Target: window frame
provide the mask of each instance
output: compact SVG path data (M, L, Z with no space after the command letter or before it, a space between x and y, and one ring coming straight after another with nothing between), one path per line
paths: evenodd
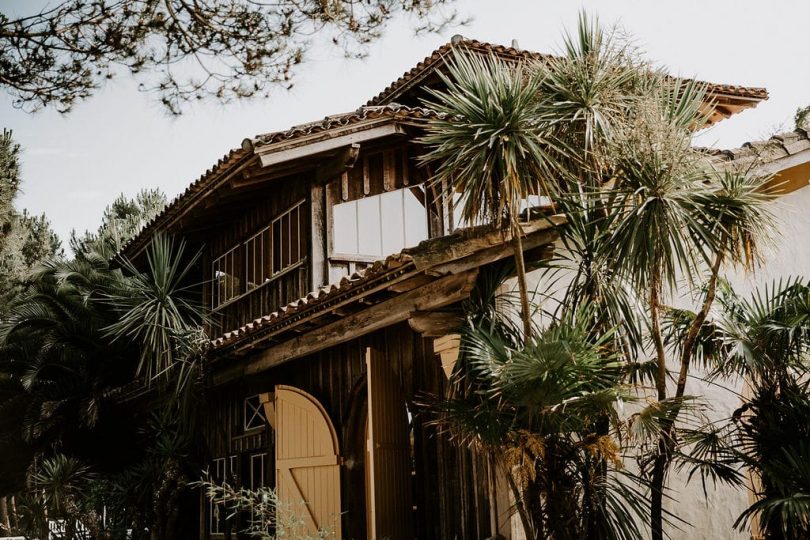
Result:
M329 208L330 234L328 260L338 262L350 262L371 264L397 252L388 253L384 252L382 233L380 237L380 254L359 253L359 233L361 226L361 222L359 214L359 202L363 200L378 198L379 212L379 227L382 232L385 223L382 208L382 197L393 193L402 192L401 198L402 214L403 235L407 235L408 223L405 207L407 194L404 192L421 189L427 199L427 186L420 183L406 186L379 193L371 194L355 199L336 202ZM355 240L358 246L357 253L338 251L335 247L335 236L338 232L335 220L335 207L346 204L354 204L355 232L358 236ZM423 206L425 238L419 241L420 242L430 238L430 207ZM406 239L404 236L403 246L399 251L408 247Z
M226 467L230 467L230 474L234 479L234 489L239 484L237 467L238 459L238 455L230 455L212 459L211 461L214 467L214 483L223 484L226 480ZM207 503L208 516L207 523L209 535L219 537L224 536L225 530L220 530L223 520L215 520L215 507L218 505L224 505L228 502L216 503L211 498L207 498ZM216 531L214 526L216 523ZM221 474L220 471L220 464L221 466Z
M234 303L248 295L272 283L282 276L301 267L308 262L307 242L308 234L306 207L307 199L303 198L285 209L283 212L272 218L269 224L247 238L227 250L212 260L211 265L211 295L210 308L212 312L218 311ZM240 292L223 302L215 303L218 287L215 267L220 261L236 250L242 250L244 259L240 280ZM288 228L288 235L280 238L286 238L289 245L288 250L288 261L292 261L292 250L293 238L298 239L296 253L298 259L294 262L290 262L285 266L275 269L275 253L274 228L283 218L290 216L293 212L297 212L296 229L297 235L293 237L291 219ZM255 279L256 261L254 256L251 266L249 244L264 234L269 234L269 249L265 255L265 248L266 242L261 241L262 260L260 264L263 270L263 282L250 287L248 278L250 274L249 265L253 270ZM264 273L269 268L267 275Z
M243 432L247 433L257 431L257 430L264 429L267 424L267 419L264 413L263 405L260 399L258 407L254 409L252 405L249 404L249 401L255 398L259 398L261 394L254 394L243 399ZM250 413L250 421L257 417L262 418L262 424L258 426L249 427L250 422L248 420L248 409L249 407L253 409Z

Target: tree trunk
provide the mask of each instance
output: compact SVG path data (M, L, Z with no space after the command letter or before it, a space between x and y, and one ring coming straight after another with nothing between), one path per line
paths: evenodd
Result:
M11 536L11 528L9 516L8 505L8 498L4 496L5 497L0 497L0 531L6 535Z
M16 499L14 495L9 498L9 510L11 521L11 525L14 531L19 528L19 516L17 510L16 503Z
M651 540L663 540L663 492L668 462L667 450L662 440L659 440L658 454L654 460L651 487Z
M519 224L515 223L512 227L512 239L516 268L516 272L519 290L521 307L521 317L523 322L524 334L524 342L528 342L531 337L532 329L531 313L528 296L528 288L526 280L525 260L524 259L522 237L522 230Z
M722 252L717 253L715 261L712 267L705 298L701 308L689 328L682 349L680 371L675 396L677 399L683 397L690 364L700 333L701 328L706 319L715 299L717 282L719 275L719 271L723 261L724 253Z
M667 376L666 357L660 325L659 314L660 305L659 288L659 284L655 281L651 286L649 303L651 322L651 337L655 346L657 363L656 388L659 402L666 399L666 382Z
M650 519L651 539L656 540L663 540L663 494L666 471L668 463L668 445L662 437L658 442L658 453L654 461L651 483L651 508ZM649 303L651 322L651 335L656 351L657 365L656 388L659 402L665 400L667 396L666 387L667 372L666 363L666 356L661 333L659 315L660 304L659 291L659 285L656 279L651 286ZM666 426L661 431L669 431Z
M663 540L663 493L667 469L670 463L670 456L675 444L675 425L680 409L680 405L676 403L671 416L664 421L658 443L658 454L654 462L651 487L652 492L651 511L651 531L653 540ZM682 348L680 362L680 370L674 397L678 399L683 397L687 380L689 369L701 328L707 317L716 295L716 287L720 268L722 264L724 254L721 250L716 256L711 272L707 288L706 296L700 310L696 315L688 330ZM663 397L659 386L659 400L665 398L666 369L663 373ZM656 309L653 321L654 328L658 324ZM653 300L658 301L651 294L651 309L653 309ZM659 364L659 378L662 377ZM658 341L655 346L658 350Z

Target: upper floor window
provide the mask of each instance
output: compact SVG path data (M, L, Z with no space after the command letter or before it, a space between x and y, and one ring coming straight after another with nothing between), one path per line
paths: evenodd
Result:
M215 309L268 282L278 275L302 262L306 257L306 218L304 201L300 201L272 220L271 224L217 258L212 262L212 291L211 308Z
M428 238L427 210L427 196L422 186L414 186L335 205L333 209L333 255L357 255L375 257L380 257L396 253L407 247L411 247Z

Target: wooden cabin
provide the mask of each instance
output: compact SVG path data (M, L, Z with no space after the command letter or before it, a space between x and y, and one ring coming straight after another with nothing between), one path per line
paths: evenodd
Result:
M246 140L192 184L123 249L123 254L137 261L154 233L168 230L204 252L200 267L201 297L211 318L210 391L206 404L206 438L212 476L247 487L274 486L283 500L294 502L314 538L319 529L331 530L338 538L483 538L512 536L510 501L494 470L433 427L420 405L428 395L442 395L456 356L460 304L469 296L480 268L512 255L510 239L482 229L461 230L452 205L416 159L423 150L415 139L435 112L419 107L424 88L441 84L438 73L454 46L509 59L542 58L540 54L456 38L433 53L358 110ZM710 105L717 120L754 105L767 96L763 89L712 85ZM523 244L530 259L549 258L560 217L546 215L525 223ZM228 525L209 501L200 500L199 538L223 538Z

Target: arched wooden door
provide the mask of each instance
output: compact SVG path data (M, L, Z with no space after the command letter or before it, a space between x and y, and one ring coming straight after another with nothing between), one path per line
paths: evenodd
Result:
M366 352L368 385L367 464L367 483L368 531L369 540L409 540L413 538L413 512L411 492L411 458L408 413L404 394L399 380L383 356L369 347Z
M335 538L341 539L340 463L338 439L333 425L326 412L318 401L306 392L293 387L278 385L275 389L273 418L267 417L275 427L276 441L275 447L276 489L280 502L305 521L305 534L317 539L320 530L333 532Z

